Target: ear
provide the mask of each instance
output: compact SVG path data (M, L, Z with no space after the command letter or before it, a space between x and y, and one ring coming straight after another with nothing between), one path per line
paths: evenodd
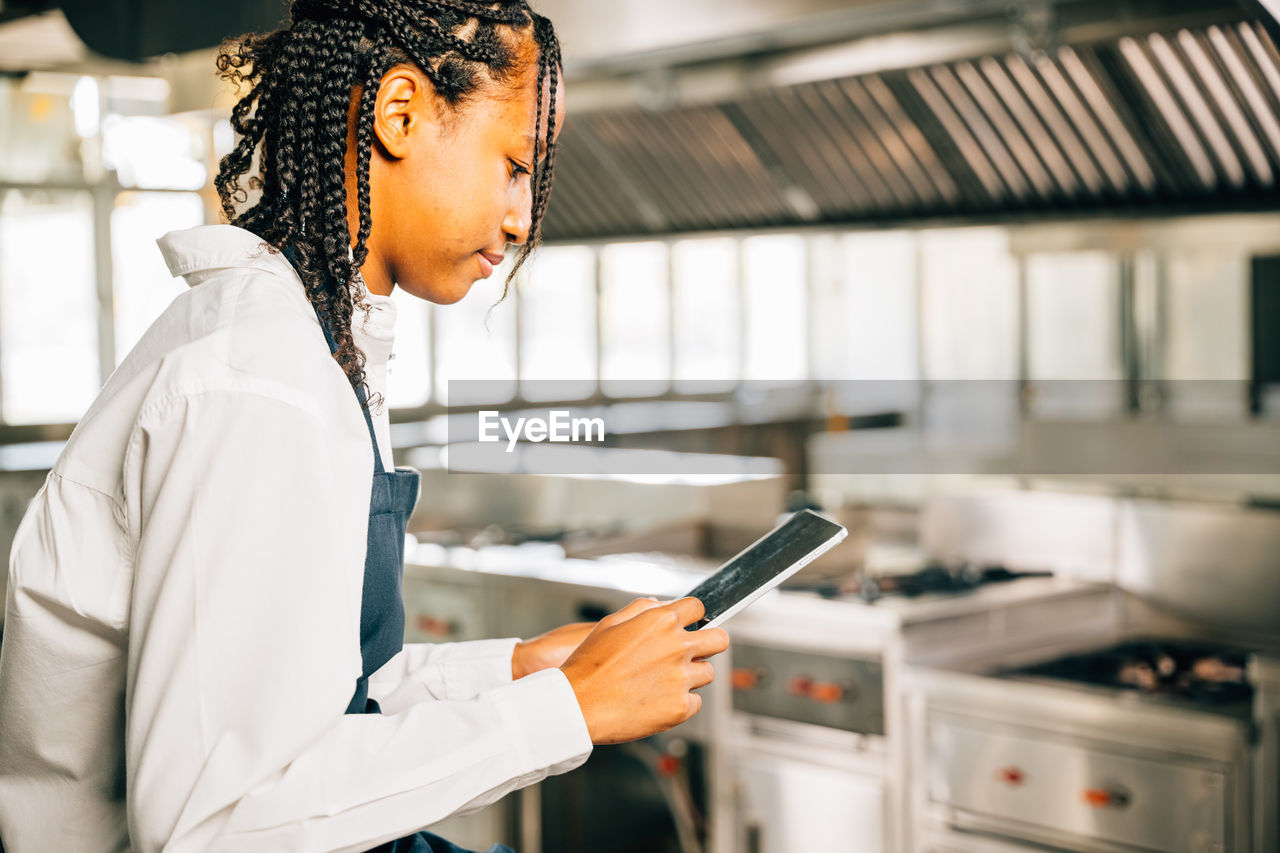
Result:
M382 78L374 107L373 126L376 138L388 156L394 159L402 159L409 155L411 135L422 131L439 119L437 101L438 94L423 73L412 65L402 64L391 67Z

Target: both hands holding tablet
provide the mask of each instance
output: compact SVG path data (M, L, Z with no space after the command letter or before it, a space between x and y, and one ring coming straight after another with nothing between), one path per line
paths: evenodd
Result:
M707 659L726 650L730 639L718 625L842 540L847 532L843 527L807 510L798 513L733 558L686 597L670 602L641 598L592 625L581 623L558 629L517 647L513 675L525 669L520 657L562 658L561 668L575 693L594 744L620 743L656 734L688 720L700 710L703 699L693 691L712 682L715 672Z

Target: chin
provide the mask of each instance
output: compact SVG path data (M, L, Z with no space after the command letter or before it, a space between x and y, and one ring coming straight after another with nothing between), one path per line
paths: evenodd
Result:
M440 283L436 282L420 285L399 285L401 289L414 296L434 304L443 305L451 305L463 299L471 289L473 282L468 281L460 283Z
M433 291L432 301L437 304L448 305L456 303L463 299L469 292L474 282L468 281L462 284L443 288Z

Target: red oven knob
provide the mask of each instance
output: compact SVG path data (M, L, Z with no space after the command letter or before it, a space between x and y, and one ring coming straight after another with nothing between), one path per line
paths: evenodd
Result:
M795 696L807 697L814 681L810 676L803 675L793 677L788 681L787 692Z
M761 679L759 671L755 669L738 667L732 670L731 677L731 685L734 690L743 691L751 690L758 686Z
M809 697L816 702L824 704L837 704L844 698L845 691L840 685L830 682L816 682L811 684L808 693Z
M1082 793L1082 797L1085 803L1096 808L1103 808L1111 804L1111 796L1110 792L1104 789L1091 788L1085 789Z
M1023 785L1025 781L1025 773L1019 768L1015 766L1009 766L999 770L997 775L1000 782L1010 787L1019 787Z
M1114 808L1121 809L1128 805L1130 798L1128 792L1118 787L1111 788L1087 788L1082 793L1082 798L1085 803L1094 808Z

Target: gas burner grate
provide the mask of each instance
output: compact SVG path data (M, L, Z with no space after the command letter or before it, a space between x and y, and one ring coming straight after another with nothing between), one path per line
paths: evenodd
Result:
M1247 703L1252 700L1253 688L1246 676L1248 651L1207 642L1145 638L1131 640L1104 650L1073 655L1016 670L1012 674L1036 676L1133 691L1146 695L1183 699L1199 704L1211 706Z

